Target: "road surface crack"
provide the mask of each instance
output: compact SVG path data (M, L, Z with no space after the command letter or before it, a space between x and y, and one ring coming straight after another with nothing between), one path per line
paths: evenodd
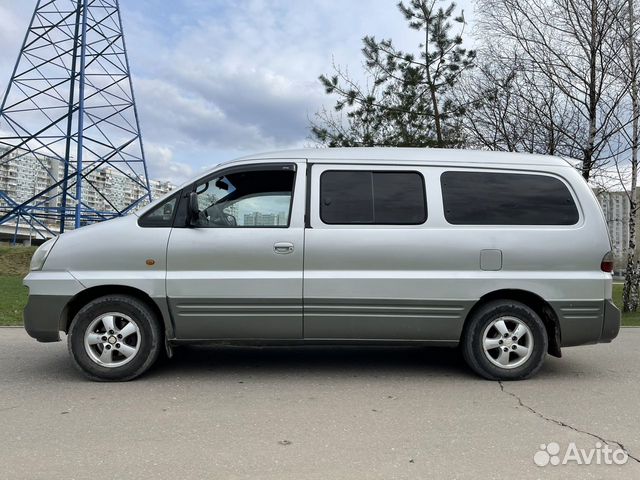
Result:
M539 412L530 406L524 403L518 395L505 389L502 381L498 381L498 383L502 392L509 395L517 400L518 404L540 418L546 421L557 425L592 437L610 446L616 445L626 453L628 457L638 463L640 463L640 458L632 454L621 442L614 440L608 440L601 436L591 432L579 429L562 421L549 417Z

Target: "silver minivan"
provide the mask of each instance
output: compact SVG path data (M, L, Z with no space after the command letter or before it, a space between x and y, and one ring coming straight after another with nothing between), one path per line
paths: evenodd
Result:
M92 380L131 380L149 368L163 351L170 355L174 346L194 342L255 345L368 344L459 346L471 369L487 379L513 380L527 378L539 370L547 353L559 357L563 347L612 341L620 329L620 312L612 302L611 247L605 220L593 192L575 169L561 158L523 154L431 149L356 148L350 149L311 149L254 155L221 165L134 214L68 232L43 244L34 255L26 282L31 294L23 316L27 333L41 342L60 341L60 331L65 332L73 363Z

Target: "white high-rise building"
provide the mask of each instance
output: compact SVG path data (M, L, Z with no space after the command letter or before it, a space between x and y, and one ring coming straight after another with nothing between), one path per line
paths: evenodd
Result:
M287 222L287 218L285 212L263 214L259 212L254 212L250 213L244 214L244 221L243 226L286 226Z
M623 266L625 257L628 249L629 235L629 224L630 202L627 192L623 191L612 191L596 190L595 192L603 211L607 223L612 244L612 250L617 264ZM636 199L639 199L638 194L640 189L636 189Z
M0 166L0 191L4 192L13 200L18 203L26 201L41 191L47 188L58 181L58 177L60 173L58 170L60 166L56 160L46 157L37 158L30 156L23 156L17 159L19 152L15 152L9 155L10 160L2 163ZM0 147L0 155L8 150ZM47 204L47 206L55 207L56 205ZM1 198L0 202L5 203Z
M35 157L31 155L24 155L20 152L14 152L6 162L6 157L0 165L0 192L4 193L14 201L20 203L25 201L42 191L57 183L62 177L63 165L56 159L44 156ZM113 212L117 210L121 211L138 199L144 196L145 190L142 186L116 169L107 167L93 171L88 175L83 183L82 200L85 206L99 212ZM151 191L153 199L160 197L175 187L169 182L154 180L149 180ZM58 197L41 206L54 208L60 206L62 198ZM8 203L0 196L0 206L8 207ZM60 190L56 188L48 196L55 196ZM4 154L8 149L0 147L0 155ZM147 204L148 200L140 202L137 208ZM144 184L144 178L140 178L140 183Z

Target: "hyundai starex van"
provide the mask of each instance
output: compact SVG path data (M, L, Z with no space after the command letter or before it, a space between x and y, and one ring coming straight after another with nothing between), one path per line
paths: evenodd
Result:
M43 244L35 253L25 283L31 292L24 314L26 332L41 342L59 341L64 331L73 363L92 380L131 380L146 371L164 350L170 357L173 346L193 342L255 345L368 344L459 346L471 369L487 379L512 380L528 378L540 369L547 354L560 357L561 348L610 341L619 333L620 313L612 302L611 245L602 211L587 183L571 165L561 158L523 154L431 149L314 149L253 155L220 166L133 214L66 233Z

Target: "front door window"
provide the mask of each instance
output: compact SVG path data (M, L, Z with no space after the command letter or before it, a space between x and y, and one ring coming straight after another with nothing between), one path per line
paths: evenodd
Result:
M198 196L198 205L200 212L198 218L195 222L195 226L203 228L268 227L288 228L290 214L295 173L291 168L274 170L254 170L239 172L212 178L198 185L195 190Z

